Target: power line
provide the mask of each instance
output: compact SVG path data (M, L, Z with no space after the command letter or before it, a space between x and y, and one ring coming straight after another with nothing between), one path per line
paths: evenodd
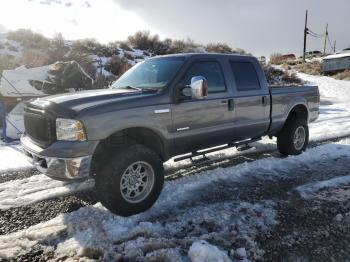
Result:
M320 38L325 36L325 34L319 34L314 32L308 28L308 34L309 34L314 37Z

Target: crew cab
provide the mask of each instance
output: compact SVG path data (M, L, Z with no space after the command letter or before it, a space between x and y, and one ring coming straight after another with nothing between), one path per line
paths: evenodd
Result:
M109 89L84 91L70 94L57 95L36 99L27 103L24 118L26 132L21 139L24 152L40 171L55 179L82 179L94 178L96 190L102 204L111 211L119 215L127 216L142 212L151 207L157 199L162 189L164 178L163 163L171 158L178 156L175 160L189 158L231 146L242 147L265 136L276 137L278 149L282 155L294 155L302 153L307 147L309 137L308 124L318 118L320 97L318 87L307 86L269 87L262 68L256 58L249 56L214 54L177 54L151 58L134 66L118 79Z

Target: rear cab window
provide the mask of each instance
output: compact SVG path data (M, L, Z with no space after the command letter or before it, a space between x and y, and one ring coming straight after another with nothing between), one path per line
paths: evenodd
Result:
M230 61L231 68L236 82L237 91L250 91L259 90L262 88L261 87L257 73L254 66L251 62L242 62Z

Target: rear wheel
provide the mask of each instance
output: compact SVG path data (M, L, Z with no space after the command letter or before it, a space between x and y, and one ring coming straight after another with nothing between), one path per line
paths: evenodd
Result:
M285 125L283 129L277 137L277 146L280 153L284 155L297 155L305 151L308 144L309 138L309 132L308 128L307 121L303 119L290 119Z
M157 199L162 189L164 178L163 163L158 155L148 148L141 145L132 145L124 148L118 152L108 160L105 166L100 168L97 172L96 181L96 187L97 193L102 204L113 213L123 216L128 216L142 212L150 208Z

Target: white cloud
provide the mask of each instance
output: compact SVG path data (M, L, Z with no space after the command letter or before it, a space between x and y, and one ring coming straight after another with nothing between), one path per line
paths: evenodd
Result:
M0 5L1 13L1 22L7 29L12 30L23 28L27 28L50 37L59 32L63 33L64 37L68 39L91 38L95 38L103 42L118 40L124 40L128 36L138 30L151 29L149 25L143 21L140 17L131 11L124 10L111 0L97 1L73 0L68 1L54 0L41 0L35 1L13 0L2 0Z

